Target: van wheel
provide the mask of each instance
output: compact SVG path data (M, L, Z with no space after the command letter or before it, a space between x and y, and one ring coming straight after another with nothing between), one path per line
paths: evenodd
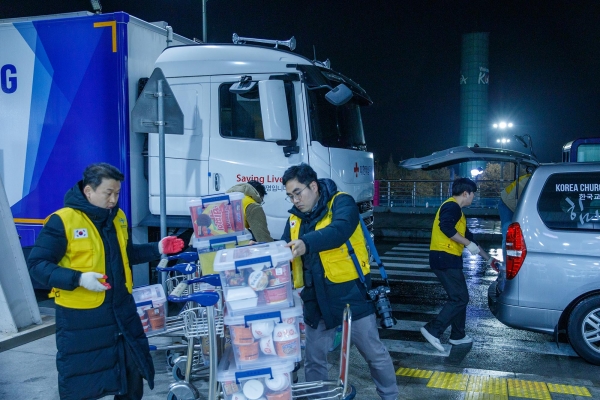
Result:
M583 300L575 306L570 316L568 326L568 335L570 343L578 354L584 359L591 364L600 365L600 296L595 296Z

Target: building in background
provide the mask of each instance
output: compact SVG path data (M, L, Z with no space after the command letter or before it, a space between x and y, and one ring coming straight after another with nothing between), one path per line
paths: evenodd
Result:
M488 108L489 66L488 62L489 48L489 32L476 32L462 35L462 45L460 87L460 145L472 147L476 144L482 147L488 147L488 135L489 131ZM470 162L461 164L459 174L464 177L471 177L470 171L480 167L485 169L485 162Z

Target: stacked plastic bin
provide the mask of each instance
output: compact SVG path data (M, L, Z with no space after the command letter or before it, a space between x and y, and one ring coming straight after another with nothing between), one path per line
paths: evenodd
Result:
M192 245L198 251L203 275L214 274L213 263L216 252L221 249L234 247L241 244L247 244L252 236L244 226L244 218L242 206L243 193L232 193L212 195L190 200L188 204L194 230L194 235L192 239Z
M243 193L234 192L225 194L216 194L190 200L188 204L194 229L191 245L199 252L199 261L203 276L215 273L213 269L213 261L218 250L234 247L247 244L253 237L244 226L244 219L242 205ZM208 337L202 338L204 364L208 365ZM195 292L212 289L208 284L195 284L191 291ZM219 337L223 333L222 327L217 326ZM222 305L217 306L217 312L222 314Z
M217 379L221 382L226 400L291 400L291 373L294 368L294 362L301 360L301 352L299 322L302 316L302 305L300 299L292 290L292 281L290 269L292 254L284 241L221 250L217 252L214 262L214 269L220 273L226 308L223 322L230 331L231 345L220 362L217 371Z
M165 304L167 300L163 288L161 284L152 285L134 288L132 292L137 309L138 314L141 320L144 330L147 334L151 333L156 334L165 330L166 313Z

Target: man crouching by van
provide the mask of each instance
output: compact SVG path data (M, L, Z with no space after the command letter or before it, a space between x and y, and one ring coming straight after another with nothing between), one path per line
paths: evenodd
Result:
M83 173L83 179L65 194L64 207L49 216L28 258L28 269L35 280L52 289L56 305L56 339L59 394L61 399L95 399L110 395L118 400L143 398L143 378L147 379L150 389L154 384L154 368L148 344L132 294L132 275L130 265L148 262L160 258L161 254L178 253L184 246L183 240L172 236L166 237L157 243L134 244L130 242L126 216L117 204L124 175L114 166L104 163L89 165Z
M301 293L306 331L305 374L307 382L328 380L327 355L332 345L337 327L342 324L344 307L349 303L352 314L351 340L368 364L378 395L384 400L396 400L399 392L394 367L388 351L379 338L374 305L368 298L365 285L359 278L356 266L350 256L348 244L353 248L366 281L370 285L370 267L365 239L361 227L357 205L351 196L337 190L336 184L331 179L318 179L314 170L305 163L286 169L282 181L286 189L287 199L293 206L282 237L292 249L294 260L294 284L297 288L305 285ZM303 283L296 274L301 268Z

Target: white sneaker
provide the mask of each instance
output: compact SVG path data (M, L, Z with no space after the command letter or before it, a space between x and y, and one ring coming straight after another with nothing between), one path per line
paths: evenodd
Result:
M449 343L453 345L455 345L468 344L473 342L473 339L467 335L465 335L465 337L461 339L449 339Z
M443 352L445 351L443 346L441 345L440 340L429 333L426 328L422 327L421 326L420 331L427 341L434 347L439 351Z

